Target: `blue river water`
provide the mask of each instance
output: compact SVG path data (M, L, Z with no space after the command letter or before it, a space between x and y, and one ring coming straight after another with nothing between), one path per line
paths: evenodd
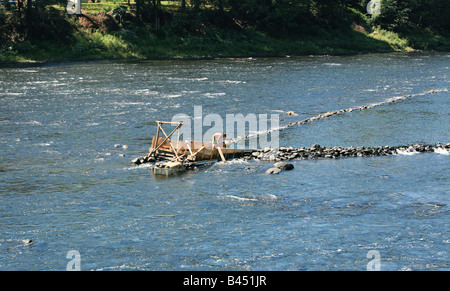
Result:
M400 154L392 156L292 161L296 169L269 176L264 172L273 166L272 162L235 160L166 179L154 177L148 164L137 166L130 163L133 158L146 154L156 130L155 120L170 120L178 113L194 116L194 106L202 106L203 114L217 114L224 118L228 114L278 114L282 125L330 111L383 102L393 97L418 94L411 98L361 111L355 111L290 127L280 132L278 145L287 147L334 146L393 146L420 143L450 143L450 53L401 53L360 55L271 58L246 58L191 61L177 60L147 61L105 61L50 64L0 69L0 270L65 270L70 262L67 253L74 250L80 254L82 270L365 270L372 262L371 251L378 252L380 270L450 270L450 215L449 153ZM292 110L297 116L285 115Z

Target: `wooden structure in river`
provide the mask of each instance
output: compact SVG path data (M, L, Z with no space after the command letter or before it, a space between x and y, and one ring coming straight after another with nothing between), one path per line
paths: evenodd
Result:
M157 133L152 139L152 143L146 159L152 158L156 161L164 162L156 165L153 170L155 175L168 176L182 172L188 169L220 161L225 162L231 159L243 157L250 150L236 149L232 149L226 148L226 144L220 138L216 143L214 139L210 142L186 141L180 141L180 129L184 124L181 122L174 122L156 121L157 125ZM175 127L168 135L162 125L170 125ZM171 138L177 133L177 139Z

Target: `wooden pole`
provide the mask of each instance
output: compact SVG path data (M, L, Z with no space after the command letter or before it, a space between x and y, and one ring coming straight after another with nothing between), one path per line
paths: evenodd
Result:
M219 147L217 148L221 158L224 163L226 163L226 160L224 156L221 148Z
M157 134L158 134L160 129L166 137L160 144L149 153L148 157L149 157L155 153L173 134L176 130L180 128L183 124L182 122L178 123L170 122L166 122L156 121L158 125L158 130ZM168 135L165 133L161 125L162 123L167 124L178 124L174 130ZM158 144L159 135L157 137L156 145L157 144ZM178 160L178 156L175 150L174 151L174 152ZM173 147L171 143L170 143L171 146L173 150Z
M194 157L201 151L206 147L202 146L200 149L193 154L190 155L189 158L193 158Z
M167 135L161 125L161 130L166 137L165 141L164 142L168 140L173 134L176 130L178 130L181 126L179 123L174 130L168 135ZM169 141L170 146L173 151L175 155L177 160L179 160L180 159L177 152L174 147L171 141Z

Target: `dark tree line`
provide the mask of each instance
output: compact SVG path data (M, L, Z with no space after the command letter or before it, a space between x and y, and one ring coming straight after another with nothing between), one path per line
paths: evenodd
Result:
M65 6L68 0L17 0L14 8L10 7L0 6L0 41L10 40L15 41L21 41L24 39L35 39L52 40L56 38L68 38L67 33L71 32L73 28L71 24L64 19L64 14L59 10L55 9L51 5L59 4ZM6 16L5 8L8 8L13 12Z
M201 33L207 27L215 27L221 29L238 29L250 27L276 37L307 34L313 34L324 30L339 31L346 31L354 24L370 23L370 25L397 32L413 33L417 31L448 35L450 31L450 0L381 0L381 13L377 15L368 15L367 6L370 0L178 0L178 6L162 6L160 0L136 0L136 6L126 11L128 24L132 26L143 26L156 31L163 29L178 34ZM26 33L28 38L52 39L53 36L59 36L70 30L69 26L57 11L45 8L52 4L60 3L64 6L67 0L18 0L22 4L19 10L18 22Z
M375 20L375 24L382 26L384 28L400 32L405 32L414 30L429 29L435 31L448 33L450 30L450 0L410 0L406 1L396 0L382 0L382 12Z
M146 21L158 23L168 23L181 14L193 21L203 16L202 21L212 21L215 25L226 26L226 21L234 20L243 25L251 26L274 35L280 35L306 32L311 26L318 25L323 28L337 30L346 29L363 14L374 25L387 29L402 32L428 29L437 32L447 34L450 30L450 0L381 0L381 13L377 15L368 15L367 8L370 0L179 0L179 10L169 14L164 14L159 0L138 0L138 16ZM161 20L162 16L168 19Z

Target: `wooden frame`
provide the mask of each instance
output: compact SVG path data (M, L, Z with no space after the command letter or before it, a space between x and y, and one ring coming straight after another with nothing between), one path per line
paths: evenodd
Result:
M157 133L156 138L152 143L152 149L148 155L148 157L152 157L150 156L155 155L160 147L167 141L169 141L170 147L175 155L177 161L181 159L174 147L170 138L174 133L180 129L183 124L183 122L174 122L156 121L157 125ZM168 136L161 125L166 124L176 125L175 129L172 130ZM158 146L160 131L164 134L165 138ZM178 134L178 139L180 136L180 134Z

